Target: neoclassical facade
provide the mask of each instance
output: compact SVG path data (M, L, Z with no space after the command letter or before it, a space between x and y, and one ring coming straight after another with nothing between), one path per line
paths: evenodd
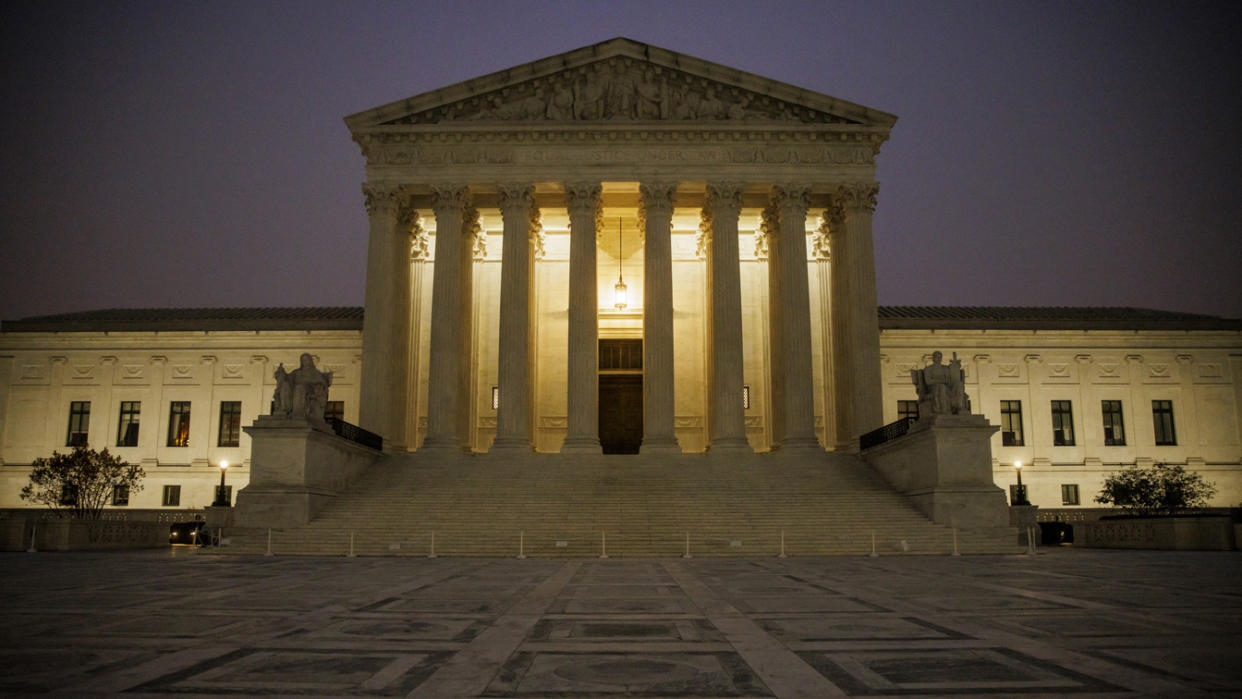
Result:
M0 328L0 508L15 507L32 460L79 443L112 450L146 469L147 487L115 507L192 509L209 504L222 461L235 490L249 482L251 438L240 429L269 410L276 366L294 367L303 351L333 375L328 410L383 437L387 453L432 459L451 454L703 453L726 459L741 452L857 452L859 435L909 414L916 395L909 375L937 350L960 358L973 410L1002 428L991 440L995 483L1009 485L1020 460L1033 502L1048 507L1088 507L1104 476L1127 464L1182 462L1218 484L1217 506L1242 502L1242 322L1137 309L877 308L871 222L877 198L876 157L896 119L891 115L658 48L617 39L369 110L345 119L367 162L363 198L369 223L365 308L107 310L7 321Z
M882 422L871 218L876 202L875 159L896 118L891 115L624 39L617 39L377 108L345 119L367 161L365 193L370 222L362 380L361 426L385 436L392 450L487 450L472 421L481 361L494 351L475 329L481 292L497 291L495 449L600 453L600 337L641 339L641 451L747 451L745 337L761 342L767 414L762 449L820 449L825 434L816 432L815 335L832 350L818 403L829 402L827 447L844 447ZM628 259L640 258L629 278L642 280L637 302L618 308L602 265L615 249L620 279ZM762 327L746 327L746 267L763 281ZM817 323L812 317L808 253L827 261ZM434 249L433 273L409 264L412 248L416 259ZM498 275L480 268L496 247L500 249ZM679 445L678 424L700 432ZM425 411L419 403L421 372L427 375ZM743 265L743 240L756 248L748 263ZM702 366L677 360L687 354L702 358ZM642 245L627 255L624 238ZM420 442L419 417L428 420ZM503 243L487 245L496 232Z

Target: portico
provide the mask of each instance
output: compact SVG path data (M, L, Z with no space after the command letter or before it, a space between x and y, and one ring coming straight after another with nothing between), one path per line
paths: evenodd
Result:
M863 107L627 40L617 39L367 111L345 120L367 159L366 202L370 223L359 420L393 450L600 453L600 338L641 338L641 452L849 449L860 434L881 424L880 367L871 228L876 191L873 160L896 118ZM617 276L624 278L630 298L621 310L612 298Z

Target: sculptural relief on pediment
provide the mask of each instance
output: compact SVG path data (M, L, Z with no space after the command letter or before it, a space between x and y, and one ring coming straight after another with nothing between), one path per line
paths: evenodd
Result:
M535 78L388 121L385 125L428 124L451 122L542 122L651 121L712 121L850 124L859 122L759 93L629 57L614 57L549 75Z

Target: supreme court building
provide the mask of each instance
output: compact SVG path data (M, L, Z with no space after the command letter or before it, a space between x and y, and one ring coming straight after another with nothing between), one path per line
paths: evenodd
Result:
M701 453L724 460L750 451L800 455L858 452L858 436L916 411L910 369L924 366L934 349L960 357L973 409L1002 429L991 441L996 484L1007 485L1019 460L1036 505L1087 506L1105 475L1126 464L1182 463L1221 487L1214 504L1236 505L1242 496L1242 324L1235 320L1168 312L1112 308L877 307L871 220L879 192L875 163L896 116L630 40L616 39L354 114L345 120L367 163L363 195L368 223L365 308L106 310L4 322L0 339L0 507L14 507L33 460L74 443L105 448L144 465L150 485L131 505L128 496L115 507L202 507L225 459L235 488L247 484L251 438L240 429L268 411L276 365L294 366L304 350L334 374L328 411L383 437L385 454L410 456Z

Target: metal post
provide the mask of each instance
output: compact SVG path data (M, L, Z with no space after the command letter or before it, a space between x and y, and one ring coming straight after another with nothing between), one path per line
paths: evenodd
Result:
M37 523L32 523L32 528L29 548L27 550L28 553L32 553L37 552L36 541Z
M517 557L519 559L525 559L526 557L524 554L524 530L520 532L519 547L519 553Z
M603 559L609 558L606 552L606 532L601 531L601 553L600 558Z
M785 536L783 528L780 532L780 551L778 557L781 558L786 558L785 547Z
M435 532L432 530L430 540L430 549L429 553L428 558L436 558L435 547Z
M350 530L349 547L348 557L355 557L355 534L354 530Z
M957 529L953 527L953 545L952 556L959 556L961 555L958 548Z
M690 547L690 538L688 530L685 534L685 551L682 558L691 558Z
M264 555L267 556L273 556L272 545L272 530L269 528L267 531L267 549Z
M876 549L876 536L874 530L871 533L871 548L870 557L879 557Z

